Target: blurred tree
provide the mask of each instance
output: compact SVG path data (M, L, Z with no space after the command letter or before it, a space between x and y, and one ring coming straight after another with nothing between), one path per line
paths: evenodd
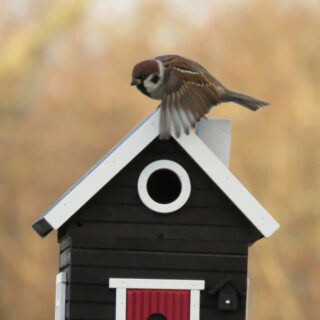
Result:
M52 2L46 9L46 12L38 20L29 22L28 24L23 26L10 37L0 51L0 85L2 96L0 107L0 112L9 111L14 107L18 107L21 103L25 107L27 95L31 91L30 84L34 83L29 79L35 75L31 73L31 69L36 69L39 64L39 61L44 50L56 36L63 32L70 26L74 25L75 20L79 19L87 4L87 0L74 0L70 1L61 0Z

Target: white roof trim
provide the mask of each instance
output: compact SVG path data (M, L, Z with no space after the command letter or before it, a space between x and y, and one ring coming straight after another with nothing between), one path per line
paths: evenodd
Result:
M202 141L197 135L193 133L189 135L182 135L179 139L175 138L180 145L217 185L264 236L268 237L278 229L279 225L276 221L253 196L217 157Z
M150 143L159 135L159 123L160 113L158 109L148 117L114 148L94 167L81 179L51 208L32 225L42 236L51 231L47 229L57 229L63 224L118 173ZM174 138L177 142L195 161L242 212L265 237L268 237L279 228L279 225L272 217L246 189L229 170L202 141L195 133L192 132L188 135L183 135L179 138ZM37 224L45 225L47 232L41 234L37 228Z
M53 229L57 229L65 222L91 198L105 185L151 142L157 137L158 133L157 127L158 125L158 117L156 112L148 117L139 125L103 158L82 178L67 192L62 197L55 205L44 214L43 218L51 225Z

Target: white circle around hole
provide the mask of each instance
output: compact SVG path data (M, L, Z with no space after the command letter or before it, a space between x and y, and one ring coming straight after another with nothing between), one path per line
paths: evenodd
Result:
M138 193L141 200L148 208L154 211L161 213L170 213L176 211L182 207L187 201L190 195L191 191L191 185L189 176L185 169L179 164L173 161L169 160L158 160L151 163L144 168L141 173L138 180ZM181 184L181 190L179 196L173 201L169 203L160 203L151 198L147 189L148 180L153 173L157 171L162 169L166 169L171 171L176 174Z

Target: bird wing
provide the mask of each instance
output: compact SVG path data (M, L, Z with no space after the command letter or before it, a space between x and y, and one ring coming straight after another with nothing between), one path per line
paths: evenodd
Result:
M164 65L166 69L165 80L165 91L161 102L160 139L169 139L172 126L178 138L182 130L188 134L190 130L190 126L194 127L197 121L199 121L205 114L209 112L211 107L219 103L219 95L213 83L208 80L204 73L207 72L204 68L191 60L172 55L157 57Z

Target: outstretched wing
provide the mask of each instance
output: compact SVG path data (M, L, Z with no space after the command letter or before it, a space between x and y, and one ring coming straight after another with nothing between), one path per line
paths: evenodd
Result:
M197 121L199 121L204 115L210 111L211 107L219 103L219 96L213 84L204 74L208 72L202 67L193 61L173 55L171 56L163 56L156 58L162 61L166 68L165 81L166 85L165 90L161 104L160 133L160 139L167 139L170 137L172 126L176 136L179 137L182 131L188 134L190 130L190 127L194 127Z

